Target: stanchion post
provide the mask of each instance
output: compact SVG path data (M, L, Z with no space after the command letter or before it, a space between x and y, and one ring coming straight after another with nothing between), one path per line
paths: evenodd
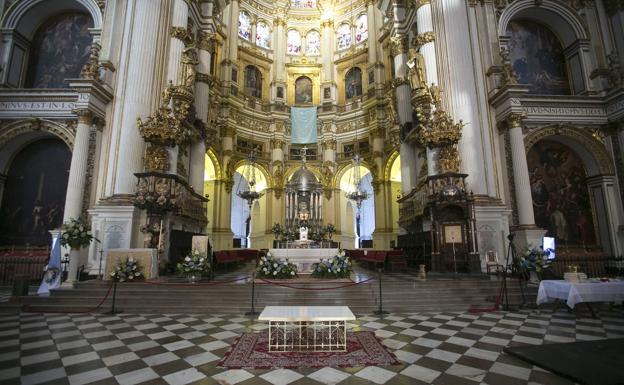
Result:
M250 311L245 313L245 315L251 316L255 316L259 314L255 309L255 272L253 272L252 275L252 281L251 300L251 309Z
M384 316L382 315L389 314L388 312L383 310L382 304L383 300L382 293L382 270L380 267L378 270L379 294L379 305L378 310L374 312L374 314Z
M118 279L113 278L113 293L111 310L109 314L114 314L121 313L115 308L116 300L116 292Z

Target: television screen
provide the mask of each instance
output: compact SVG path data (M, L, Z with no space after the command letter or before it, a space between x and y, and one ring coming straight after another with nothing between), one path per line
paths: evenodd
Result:
M545 252L549 252L548 259L555 259L555 238L553 237L543 237L543 243L542 247L544 251Z

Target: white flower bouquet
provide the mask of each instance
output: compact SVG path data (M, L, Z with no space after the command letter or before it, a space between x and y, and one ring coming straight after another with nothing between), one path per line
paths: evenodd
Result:
M183 261L177 264L177 268L178 274L188 277L207 277L210 273L211 266L210 262L206 256L194 249L190 254L185 257Z
M319 278L348 278L352 272L352 263L346 255L344 250L340 250L336 256L326 259L321 259L319 263L312 264L312 276Z
M297 278L297 266L286 258L287 259L274 259L270 252L263 256L260 260L256 271L259 277L265 278L282 279Z
M99 242L99 240L92 236L90 225L81 219L75 219L71 218L68 222L64 223L61 228L61 237L60 241L62 246L68 246L73 249L78 249L89 246L92 240Z
M145 278L143 274L140 270L140 267L137 261L132 257L126 257L123 261L119 262L117 266L113 269L110 275L112 279L119 282L134 281L142 280Z

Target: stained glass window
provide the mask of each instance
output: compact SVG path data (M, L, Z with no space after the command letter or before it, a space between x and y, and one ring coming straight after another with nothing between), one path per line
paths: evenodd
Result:
M316 0L292 0L291 3L291 7L294 8L315 8L316 6Z
M263 22L258 22L256 29L256 45L265 48L270 48L270 36L271 32L267 24Z
M350 47L351 43L351 29L349 25L347 24L343 24L338 27L337 32L337 49L340 50Z
M239 14L238 31L239 36L246 40L250 40L251 36L251 20L249 16L246 12L240 12Z
M301 54L301 36L299 32L295 30L289 30L287 34L287 53L293 55L297 55Z
M314 56L315 55L319 55L320 53L320 33L317 31L310 31L306 36L306 55Z
M367 14L361 14L356 20L355 43L356 44L358 44L362 42L368 38Z

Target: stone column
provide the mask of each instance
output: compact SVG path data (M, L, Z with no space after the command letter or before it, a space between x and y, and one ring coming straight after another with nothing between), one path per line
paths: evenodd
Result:
M238 0L232 0L230 4L230 22L228 28L229 32L227 41L228 49L228 55L227 55L229 71L226 71L226 80L231 82L232 78L232 69L237 68L238 46L238 21L240 9Z
M231 207L233 180L228 178L227 171L233 150L234 136L234 132L232 128L228 127L221 127L222 141L222 153L223 151L222 163L224 170L223 180L216 181L215 186L215 192L217 196L212 201L213 206L218 208L218 212L215 216L215 222L212 228L215 245L215 250L232 249L232 244L233 234L231 230Z
M275 53L275 77L277 81L281 81L285 80L283 72L284 72L285 45L285 33L284 28L285 24L284 20L280 17L276 17L274 20L274 27L275 45L274 49Z
M64 211L63 220L65 222L71 218L77 219L81 216L83 208L82 206L85 183L85 176L87 173L87 165L89 153L89 142L93 116L91 112L87 110L79 110L75 112L78 116L78 121L72 154Z
M323 62L322 73L323 74L322 81L324 83L329 84L332 90L332 99L337 100L335 85L331 84L334 82L334 68L332 59L335 51L334 30L334 25L333 20L323 20L321 23L322 33L321 49ZM320 96L323 96L322 91Z
M375 83L381 83L382 81L381 77L382 73L379 63L381 62L381 51L378 46L378 16L378 11L375 5L375 0L367 0L367 12L368 34L368 56L369 70L372 68L374 72ZM369 87L373 85L369 85Z

